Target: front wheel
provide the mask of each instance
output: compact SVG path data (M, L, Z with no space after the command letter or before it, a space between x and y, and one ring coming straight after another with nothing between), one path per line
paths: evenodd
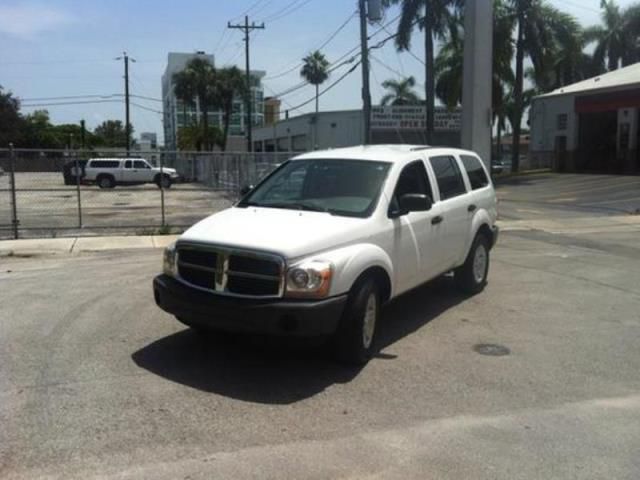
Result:
M465 293L474 294L481 292L487 284L487 280L489 268L489 241L486 236L482 234L478 234L475 238L464 264L455 270L454 277L458 288Z
M380 296L378 287L374 280L368 279L356 285L351 293L334 339L336 359L343 363L355 365L363 365L371 358L374 348L376 329L380 315Z

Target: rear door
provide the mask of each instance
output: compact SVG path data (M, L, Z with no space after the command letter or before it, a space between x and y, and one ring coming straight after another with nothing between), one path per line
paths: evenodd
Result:
M442 252L443 264L442 271L447 270L457 265L465 254L464 250L466 246L470 228L469 213L468 209L469 203L467 188L458 161L454 155L450 154L429 156L429 162L438 188L438 200L435 204L438 206L443 227L443 234L439 240L445 243L441 245L438 251Z

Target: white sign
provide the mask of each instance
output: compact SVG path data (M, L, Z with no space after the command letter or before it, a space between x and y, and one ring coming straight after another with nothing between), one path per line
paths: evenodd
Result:
M426 106L376 106L372 107L371 120L371 128L382 130L424 130L426 127ZM452 111L447 110L445 107L436 107L434 118L435 128L436 131L461 131L461 110L457 109Z

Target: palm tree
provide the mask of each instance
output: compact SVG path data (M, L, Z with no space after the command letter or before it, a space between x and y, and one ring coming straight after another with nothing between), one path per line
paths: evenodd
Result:
M172 79L175 97L182 102L183 110L183 122L185 127L188 126L187 115L187 107L193 106L196 93L194 86L194 81L193 76L189 70L183 70L173 74Z
M396 46L399 51L409 50L414 28L418 23L424 33L425 51L425 94L427 107L426 117L427 143L433 143L433 137L435 118L435 81L434 58L434 39L443 39L450 25L453 8L462 6L463 2L459 0L387 0L384 5L401 4L401 16L397 31Z
M512 157L512 171L516 172L519 167L521 123L524 110L524 59L528 56L537 75L544 70L544 53L546 49L551 48L552 39L550 30L545 22L544 9L545 4L544 0L510 0L510 2L517 25L516 44L516 65L514 91L513 134Z
M214 143L210 137L210 132L208 119L209 107L215 104L216 96L216 71L213 65L208 61L202 58L194 58L188 62L185 69L186 75L192 79L192 87L199 104L202 118L202 124L204 137L204 149L209 151Z
M233 111L233 102L235 98L240 97L244 98L248 95L245 77L236 66L219 69L217 73L216 104L221 109L223 117L223 129L220 147L222 151L226 150L230 122Z
M421 100L413 89L416 83L413 75L399 80L389 79L382 82L382 87L390 92L384 95L381 100L381 105L414 105L419 104Z
M640 5L633 5L623 12L614 0L601 0L601 17L603 25L589 27L585 32L586 43L596 43L596 47L593 53L594 63L603 70L605 65L608 71L616 70L621 66L628 66L640 59L640 49L638 43Z
M315 96L314 149L317 145L317 129L319 105L319 86L327 80L329 76L328 67L329 69L329 63L324 55L320 51L316 50L303 58L303 65L300 74L307 82L315 86L316 93Z

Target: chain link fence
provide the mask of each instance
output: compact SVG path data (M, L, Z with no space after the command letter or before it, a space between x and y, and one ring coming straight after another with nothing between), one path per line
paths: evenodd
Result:
M165 151L134 152L128 158L123 150L100 151L19 149L0 149L0 238L24 238L135 233L165 233L181 231L203 218L229 206L237 199L241 188L246 185L254 184L280 164L289 158L290 154L274 153L169 152ZM90 181L85 171L87 160L98 159L145 159L149 166L164 174L171 168L177 171L178 176L169 187L161 183L142 183L130 178L124 183L117 182L114 188L102 188Z

